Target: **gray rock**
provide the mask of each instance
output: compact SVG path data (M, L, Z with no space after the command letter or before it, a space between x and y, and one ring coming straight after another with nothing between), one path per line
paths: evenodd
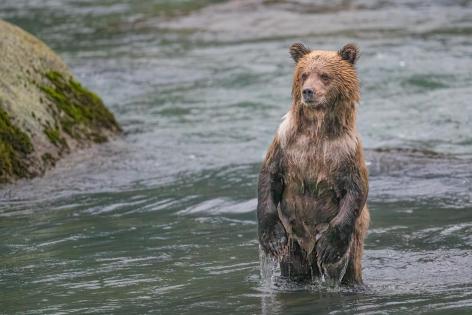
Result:
M80 85L73 77L71 73L59 56L58 56L42 42L30 34L15 26L0 19L0 184L20 178L30 178L41 175L59 159L70 153L95 143L103 143L121 130L113 115L105 106L99 97Z

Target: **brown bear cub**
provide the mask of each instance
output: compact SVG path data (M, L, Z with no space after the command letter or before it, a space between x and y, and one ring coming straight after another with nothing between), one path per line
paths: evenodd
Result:
M257 213L260 245L265 252L279 259L282 276L299 281L310 281L317 277L344 284L353 285L362 283L361 261L364 240L369 224L369 213L366 203L368 192L368 175L359 134L355 127L356 107L360 97L359 81L354 67L359 55L358 47L353 44L347 44L339 52L310 50L302 44L297 43L290 46L290 53L296 63L292 89L292 105L279 127L264 160L259 176Z

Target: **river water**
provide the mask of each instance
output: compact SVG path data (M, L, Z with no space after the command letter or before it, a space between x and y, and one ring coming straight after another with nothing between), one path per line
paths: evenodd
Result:
M368 314L471 313L472 309L472 100L472 2L464 0L422 1L290 1L230 1L18 0L1 0L0 16L35 34L58 52L83 84L100 94L123 126L124 135L111 142L70 156L42 178L17 183L0 189L0 314L87 314L98 313L131 314L148 313L167 314ZM370 174L369 204L372 218L364 259L365 290L334 288L322 284L300 287L274 277L261 277L255 217L257 175L260 162L282 116L289 107L293 64L286 49L295 41L302 41L313 48L334 50L351 41L358 43L363 53L357 67L363 85L358 124L365 145Z

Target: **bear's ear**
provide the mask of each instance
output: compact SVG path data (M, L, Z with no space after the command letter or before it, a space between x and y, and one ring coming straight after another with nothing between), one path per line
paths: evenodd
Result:
M303 56L311 52L311 50L301 43L295 43L291 45L289 50L290 54L295 62L297 63Z
M340 50L338 52L342 59L347 61L353 65L355 64L359 57L359 49L356 44L350 43L348 44L347 44Z

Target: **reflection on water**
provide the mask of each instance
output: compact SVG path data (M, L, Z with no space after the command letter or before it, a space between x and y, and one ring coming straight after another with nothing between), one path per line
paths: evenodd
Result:
M72 155L44 177L0 189L0 306L6 314L96 313L132 314L136 313L221 314L381 313L466 312L472 307L472 254L472 166L471 112L472 50L470 39L472 8L468 1L252 1L197 1L51 0L31 1L5 0L0 3L0 17L25 27L59 52L84 84L100 94L121 122L126 135L107 144ZM260 268L255 216L257 171L263 155L282 116L289 106L292 65L286 48L294 41L303 41L314 48L337 49L350 40L358 43L363 53L357 67L363 84L358 124L366 148L370 174L369 204L373 221L366 244L363 272L367 288L349 289L317 284L301 286L285 282L273 269L273 261Z

